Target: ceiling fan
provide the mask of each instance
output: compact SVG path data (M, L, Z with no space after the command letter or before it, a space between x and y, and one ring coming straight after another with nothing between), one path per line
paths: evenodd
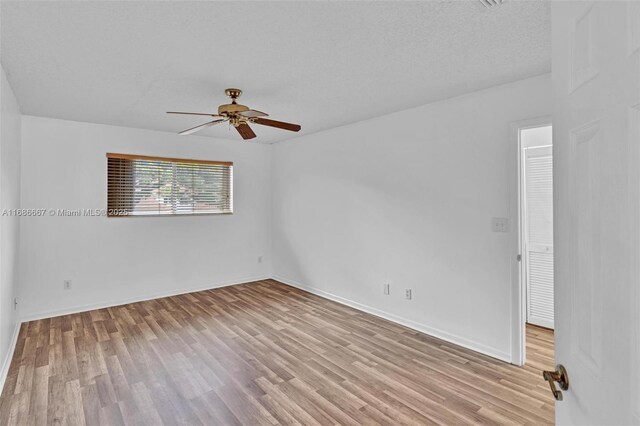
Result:
M231 103L220 105L217 114L184 112L178 112L172 111L166 113L173 114L200 115L214 117L221 117L211 121L183 131L178 134L183 135L188 135L220 123L229 122L245 140L255 138L256 135L248 124L251 123L283 129L296 132L302 129L300 125L263 118L269 115L263 112L251 109L244 105L239 104L235 101L242 93L241 89L229 88L225 90L225 94L231 98Z

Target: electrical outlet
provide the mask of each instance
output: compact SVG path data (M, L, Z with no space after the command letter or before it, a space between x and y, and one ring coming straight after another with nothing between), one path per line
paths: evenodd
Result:
M491 221L492 232L509 232L509 220L506 218L502 218L494 217Z
M407 300L411 300L412 298L412 289L405 289L405 297Z
M389 283L385 283L383 289L383 294L385 295L389 295L390 293L390 285Z
M63 285L64 290L70 290L72 286L72 281L70 280L64 280Z
M258 256L257 261L259 262L257 263L262 263L263 259L263 256Z

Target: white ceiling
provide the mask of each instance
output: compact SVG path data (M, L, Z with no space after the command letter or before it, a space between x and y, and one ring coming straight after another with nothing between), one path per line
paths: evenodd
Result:
M176 132L204 122L203 118L167 116L165 110L212 112L228 99L222 93L227 86L244 89L242 103L271 114L271 118L302 124L302 133L311 133L495 85L550 72L550 15L548 2L510 1L489 9L476 0L466 1L312 2L137 2L1 2L1 60L24 114ZM293 133L254 125L258 142L273 142L297 135ZM205 135L240 140L236 132L224 125L201 132Z

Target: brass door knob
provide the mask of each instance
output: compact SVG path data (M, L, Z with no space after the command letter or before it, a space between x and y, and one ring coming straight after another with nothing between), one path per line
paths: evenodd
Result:
M560 364L556 366L556 371L543 371L543 378L549 383L552 393L557 401L562 401L563 397L562 392L556 389L555 382L557 382L562 390L568 390L569 386L569 380L567 371L563 365Z

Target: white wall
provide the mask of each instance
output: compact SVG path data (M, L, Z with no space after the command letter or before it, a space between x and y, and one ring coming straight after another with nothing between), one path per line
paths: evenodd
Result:
M273 211L272 218L274 275L280 279L388 317L435 335L505 360L511 360L512 292L511 263L515 257L510 233L491 233L491 217L509 217L513 173L517 159L516 140L510 136L510 122L551 114L551 76L545 75L331 130L282 142L273 146ZM413 288L413 300L404 300L404 288ZM391 283L391 295L383 296L384 282ZM511 232L517 232L515 218L511 217Z
M17 312L14 308L13 300L18 293L18 257L19 235L19 218L15 216L0 216L0 364L0 384L4 383L4 378L7 372L10 356L9 350L12 344L17 322ZM1 105L0 114L0 210L18 208L20 204L20 162L21 120L19 105L7 80L4 70L0 67L0 101Z
M110 152L199 159L234 161L234 214L173 217L108 218L104 217L44 217L22 219L20 262L22 318L42 317L175 293L179 293L270 276L270 166L268 145L193 136L183 137L168 133L34 117L22 116L22 207L54 209L98 209L106 207L106 153ZM72 280L72 290L63 290L64 279ZM258 256L264 256L263 262L258 264Z

